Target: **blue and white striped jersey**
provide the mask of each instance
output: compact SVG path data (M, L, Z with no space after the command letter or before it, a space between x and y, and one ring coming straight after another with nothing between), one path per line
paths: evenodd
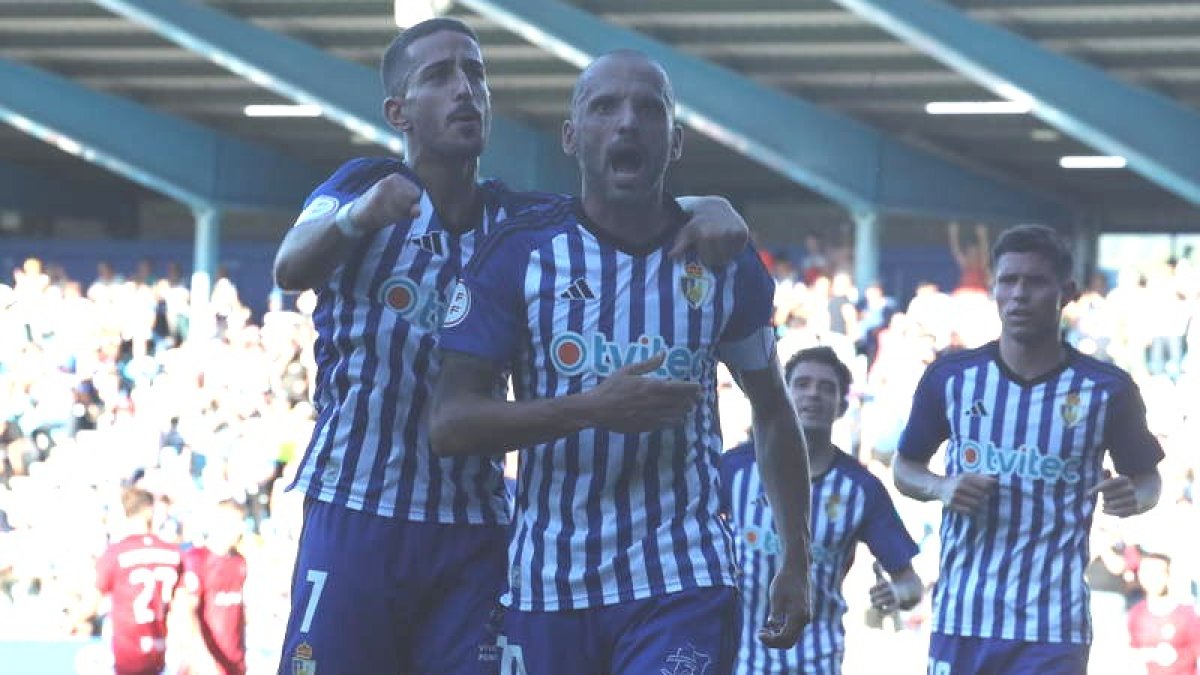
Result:
M550 611L593 607L631 601L695 587L733 585L729 533L719 515L718 461L721 444L716 405L715 363L722 345L747 338L769 325L774 285L751 246L725 267L711 270L695 262L677 262L666 256L679 227L639 250L619 245L588 221L577 198L511 221L482 245L455 291L441 336L441 348L475 355L512 368L516 398L523 400L557 397L589 390L618 368L665 350L666 359L656 376L700 381L703 399L683 425L643 434L623 434L593 428L521 451L514 537L510 547L510 586L504 602L523 610Z
M317 332L315 350L318 372L314 397L318 415L315 431L292 485L316 500L384 516L423 522L478 524L509 523L509 505L501 468L501 456L435 459L429 447L425 408L440 367L435 348L438 328L446 306L445 296L475 248L476 241L506 215L547 196L511 192L497 182L481 184L485 202L481 221L474 229L458 235L445 231L427 194L421 196L421 216L410 222L399 222L353 243L350 253L319 292L313 318ZM310 195L305 208L326 212L354 199L390 173L402 173L416 181L416 176L397 159L352 159Z
M1107 449L1118 472L1129 476L1151 471L1163 456L1162 448L1146 427L1144 402L1128 374L1066 346L1068 357L1060 367L1035 380L1026 382L1001 363L998 342L940 359L929 366L917 388L910 418L897 450L905 457L926 463L946 439L945 474L973 472L997 476L998 488L982 513L969 517L944 509L942 518L940 576L934 592L934 633L1035 642L1087 644L1092 637L1084 569L1089 560L1088 538L1097 499L1086 492L1102 479L1102 463Z
M840 449L830 469L812 478L810 524L812 543L811 583L814 615L795 648L786 650L767 648L756 637L769 615L769 586L777 571L777 555L783 553L757 467L753 442L732 449L721 457L722 501L734 532L735 552L741 572L742 632L736 667L738 675L794 674L829 675L840 673L845 648L842 618L848 609L840 586L851 565L857 543L864 542L886 570L894 573L909 566L918 549L903 525L881 481Z

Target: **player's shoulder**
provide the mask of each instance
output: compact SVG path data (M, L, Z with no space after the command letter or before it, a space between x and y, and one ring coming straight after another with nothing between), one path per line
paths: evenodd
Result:
M360 157L349 160L338 167L314 194L325 194L356 195L364 192L381 179L391 174L400 174L406 176L415 183L419 183L414 173L400 160L388 157Z
M499 179L488 179L481 182L480 186L486 201L499 207L510 217L530 209L535 209L552 203L569 199L569 196L557 193L534 191L523 191L513 190Z
M514 251L531 250L540 242L561 232L566 228L574 226L577 222L575 199L560 196L540 201L527 202L522 209L515 212L509 211L510 215L495 229L487 235L475 253L468 267L477 268L493 258L499 257L508 261Z
M941 376L953 374L969 368L997 360L999 352L998 341L992 341L978 347L941 354L931 362L927 368L927 372L931 375L937 375Z
M1069 344L1065 346L1068 354L1068 362L1071 367L1084 376L1095 381L1102 387L1113 389L1127 388L1136 386L1132 376L1126 371L1118 366L1082 353Z
M867 492L887 492L880 478L858 460L845 452L840 450L831 468L831 472L836 472Z

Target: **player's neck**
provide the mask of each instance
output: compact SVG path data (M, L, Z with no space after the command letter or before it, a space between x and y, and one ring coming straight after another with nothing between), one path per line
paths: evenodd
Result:
M808 451L810 471L811 476L819 476L829 469L836 458L837 451L831 440L831 429L820 429L804 428L804 435Z
M1002 334L999 343L1000 357L1006 367L1023 380L1034 380L1058 368L1066 358L1066 351L1062 343L1056 336L1051 339L1028 342L1020 341Z
M429 196L441 220L444 229L458 233L474 228L477 224L478 163L476 159L464 161L449 161L415 154L412 160L411 165Z
M592 223L616 240L633 244L641 244L658 239L671 224L669 214L665 207L664 198L661 194L645 201L615 202L606 199L599 193L585 188L581 200L585 214Z

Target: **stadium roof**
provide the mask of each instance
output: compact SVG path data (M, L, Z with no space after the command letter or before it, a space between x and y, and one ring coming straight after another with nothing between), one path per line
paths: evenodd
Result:
M1066 170L1058 165L1061 156L1102 154L1032 115L928 115L928 102L996 101L996 94L847 9L832 0L578 0L568 3L613 25L631 29L765 86L868 126L931 157L942 158L982 175L1044 192L1117 225L1123 218L1142 227L1200 223L1197 208L1172 191L1132 170ZM0 0L0 57L59 75L84 87L133 100L153 111L184 118L227 135L275 149L325 171L349 156L387 152L346 127L324 118L250 118L243 113L246 105L294 102L174 43L153 30L91 2L67 0ZM1117 81L1154 92L1200 116L1200 4L1192 0L956 0L952 3L973 19L1029 39L1047 50L1096 67ZM556 137L578 68L472 8L495 3L465 1L448 9L478 30L488 63L495 111L505 117ZM396 32L391 3L381 0L211 0L207 5L268 30L293 37L324 52L374 69L385 45ZM694 131L688 134L684 158L673 172L673 187L680 191L726 193L738 201L825 202L825 197L740 152ZM80 159L7 126L0 126L0 161L103 186L116 180ZM1200 138L1179 138L1179 149L1200 147ZM1128 125L1154 124L1156 120L1130 119Z

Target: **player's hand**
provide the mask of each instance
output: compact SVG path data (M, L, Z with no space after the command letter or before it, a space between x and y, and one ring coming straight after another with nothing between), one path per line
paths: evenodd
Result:
M870 588L870 599L872 606L883 612L890 612L898 609L899 603L894 587L884 574L881 564L877 561L872 565L876 580L876 584Z
M623 433L638 433L681 424L698 401L701 391L698 382L660 379L646 376L663 365L666 353L662 352L653 357L621 368L587 393L592 403L593 426Z
M676 259L681 259L690 251L694 251L700 262L709 267L721 267L733 260L745 247L749 239L749 229L744 220L725 198L713 196L703 197L684 197L677 199L690 215L688 222L678 235L669 255Z
M770 648L789 649L797 643L805 626L810 622L812 609L809 573L810 559L806 555L797 557L795 564L784 563L771 582L769 602L769 615L766 623L758 632L758 638L761 643Z
M422 191L415 183L408 178L399 174L391 174L381 179L352 203L348 215L355 228L365 234L370 233L399 221L418 217L420 213L420 199Z
M994 492L999 481L995 476L967 472L948 477L942 500L947 509L966 515L972 515L983 509Z
M1088 490L1088 496L1101 495L1103 504L1103 513L1123 518L1138 514L1138 501L1134 483L1128 476L1119 475L1114 477L1110 471L1105 470L1101 481Z

